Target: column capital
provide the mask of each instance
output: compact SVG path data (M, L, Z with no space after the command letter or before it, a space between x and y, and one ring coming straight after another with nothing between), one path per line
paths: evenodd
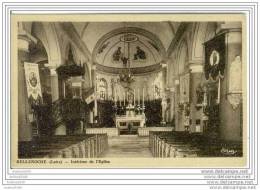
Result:
M94 72L97 68L97 64L99 63L94 62L90 62L92 72L93 70Z
M203 65L201 64L193 64L189 65L190 72L193 73L202 73L203 71Z
M56 68L49 68L50 70L50 75L53 76L57 76L57 73Z
M60 62L57 60L49 60L48 63L44 64L44 65L50 69L55 69L59 66L57 65L60 65Z
M168 87L164 90L171 92L175 92L175 88L173 87Z
M220 30L224 30L237 29L242 29L242 27L241 22L226 22L222 24L220 24Z
M167 63L163 62L161 62L161 65L163 69L167 68Z

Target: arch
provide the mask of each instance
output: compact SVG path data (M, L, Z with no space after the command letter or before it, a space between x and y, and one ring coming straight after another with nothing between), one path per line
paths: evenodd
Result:
M166 54L166 51L160 39L154 34L144 29L139 28L135 27L128 27L124 28L120 28L113 30L110 32L104 35L99 39L94 48L92 55L92 59L95 63L96 61L95 57L97 53L99 48L106 40L119 34L122 34L126 32L131 33L142 35L146 37L155 43L158 47L159 51L163 58Z
M178 51L177 60L177 66L176 70L177 68L177 73L180 74L184 73L187 68L188 64L189 57L187 41L185 40L183 40L180 44Z
M83 63L85 67L85 76L84 74L83 78L85 82L85 87L88 88L92 86L91 69L90 71L89 66L89 64L85 63Z
M72 43L68 42L65 47L65 55L68 57L65 57L65 60L69 59L68 58L69 53L70 49L71 49L73 57L74 60L76 64L81 64L81 60L76 48Z
M40 40L44 46L48 55L48 60L49 64L56 67L63 63L62 62L61 52L57 35L55 28L53 24L54 23L48 23L42 22L44 23L37 22L33 22L32 25L32 34Z
M212 23L208 23L205 36L204 41L205 42L213 38L215 38L213 37L217 34L216 33L218 27L218 23L214 22Z
M192 30L194 34L193 38L193 42L191 45L191 60L194 61L200 61L204 59L204 46L203 44L214 36L216 31L217 25L217 23L215 22L201 22L195 24Z

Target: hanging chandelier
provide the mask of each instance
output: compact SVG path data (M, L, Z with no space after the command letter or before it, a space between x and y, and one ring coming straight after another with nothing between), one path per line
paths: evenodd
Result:
M125 32L122 37L121 35L120 42L121 40L124 44L124 56L120 58L124 67L121 71L119 75L120 82L122 83L126 83L127 87L128 86L133 82L134 82L133 75L130 68L131 63L130 56L130 43L138 40L138 37L136 35L128 33L127 30L126 26L125 28ZM126 49L127 49L127 53L126 54ZM127 48L126 47L127 44Z

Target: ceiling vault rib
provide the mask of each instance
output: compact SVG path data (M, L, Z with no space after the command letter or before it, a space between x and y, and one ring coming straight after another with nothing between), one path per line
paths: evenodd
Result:
M173 34L174 36L176 33L176 32L174 28L174 27L170 21L168 21L169 27L170 27Z
M170 57L172 53L176 47L185 31L188 25L188 23L184 23L182 22L179 27L172 41L171 42L171 43L167 51L167 57Z
M81 32L80 37L82 39L89 24L89 22L86 22Z
M80 37L76 30L71 22L65 22L61 24L61 25L66 33L68 34L73 41L77 44L79 49L87 56L88 60L91 60L92 56L91 57L91 53L85 44Z

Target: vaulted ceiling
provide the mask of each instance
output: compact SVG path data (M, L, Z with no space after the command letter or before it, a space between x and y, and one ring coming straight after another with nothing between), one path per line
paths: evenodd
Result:
M105 34L109 33L114 30L120 28L129 27L133 27L142 29L151 33L157 36L160 40L166 50L169 46L180 24L181 23L175 22L74 22L72 23L81 39L85 42L91 53L99 39L103 37Z
M155 66L160 64L164 59L166 57L168 48L170 47L180 25L180 22L172 22L167 21L163 22L80 22L64 23L65 28L71 32L76 33L80 42L85 48L91 57L93 62L103 68L103 70L116 68L120 69L126 66L121 59L126 58L130 61L127 63L132 68L139 68L139 70L150 71L158 69L159 68ZM118 54L118 58L115 57L116 53Z

